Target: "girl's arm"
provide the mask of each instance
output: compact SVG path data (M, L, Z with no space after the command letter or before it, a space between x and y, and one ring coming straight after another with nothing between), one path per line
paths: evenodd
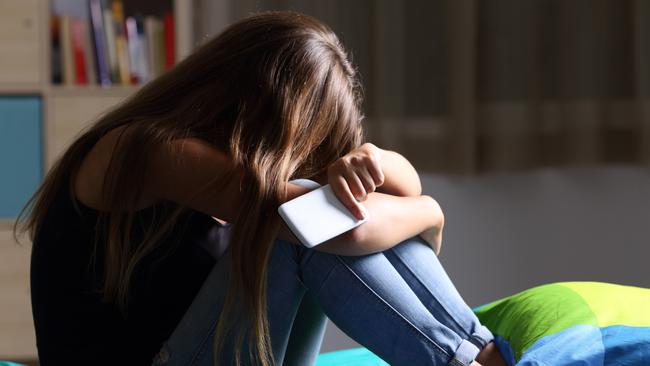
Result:
M231 222L236 218L239 205L243 198L240 188L243 175L243 171L238 171L227 155L202 140L193 138L175 140L168 144L161 144L149 152L149 163L145 184L144 194L151 196L148 200L168 200L207 214L222 221ZM232 176L225 176L228 171L232 172ZM216 184L217 180L224 184Z
M400 197L376 192L370 194L364 205L369 215L368 221L352 230L315 247L316 250L341 255L363 255L382 251L390 248L406 239L417 235L428 229L434 228L440 238L444 221L444 217L440 208L436 201L428 196Z
M406 239L417 235L427 230L434 234L434 240L439 248L442 235L442 229L444 225L444 216L440 207L434 199L428 196L419 196L401 197L378 192L370 193L363 204L369 217L367 222L318 246L314 247L315 250L340 255L352 256L370 254L388 249ZM298 244L299 242L283 222L278 238ZM290 183L288 189L289 195L288 199L294 198L310 190Z
M181 204L226 221L233 221L242 198L239 187L242 173L235 172L225 186L217 186L212 183L215 178L223 178L223 172L234 168L225 154L198 139L186 139L174 142L176 149L163 148L150 152L151 160L145 185L145 194L150 195L152 200L164 199ZM426 196L408 197L400 197L376 192L368 195L364 205L370 217L368 222L352 230L316 247L317 250L344 255L355 255L368 254L386 249L431 227L442 226L442 212L434 200ZM294 198L311 190L291 183L287 183L288 200ZM278 237L295 243L299 243L283 223Z
M379 150L381 165L384 175L384 181L382 185L377 188L377 191L397 196L418 196L422 194L421 182L418 174L415 169L409 161L397 152L386 150L376 147Z

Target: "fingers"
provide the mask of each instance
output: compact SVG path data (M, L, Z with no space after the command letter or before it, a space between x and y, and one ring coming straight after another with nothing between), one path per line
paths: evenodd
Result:
M343 177L344 177L350 192L351 192L353 197L358 201L364 201L367 194L367 191L365 185L365 183L354 171L346 170L343 173Z
M379 162L375 159L371 159L370 164L364 165L375 186L377 187L381 186L384 182L384 175Z
M354 195L360 200L365 200L365 195L374 192L377 188L383 184L383 174L378 162L373 158L368 157L364 158L356 157L351 157L349 164L350 165L349 170L353 171L363 185L365 193L362 197Z
M328 167L327 173L329 182L335 194L344 205L353 215L359 219L363 219L365 215L365 211L363 207L359 202L367 199L368 194L373 192L384 183L384 175L381 167L380 156L380 149L371 144L367 143L344 156Z
M363 166L366 168L373 179L375 186L377 187L381 186L384 182L384 176L383 171L381 167L381 149L370 143L366 143L360 148L366 152L363 156Z
M329 182L332 189L335 194L343 204L357 219L361 220L365 218L365 211L357 201L354 196L350 188L346 179L343 176L339 175Z
M376 189L376 184L373 178L366 168L364 167L360 173L362 174L357 175L358 179L362 182L364 190L364 195L360 198L356 196L360 201L365 201L368 194L374 192Z

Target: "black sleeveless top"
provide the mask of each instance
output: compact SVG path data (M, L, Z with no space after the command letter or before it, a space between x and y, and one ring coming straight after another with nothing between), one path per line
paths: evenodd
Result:
M115 304L103 302L100 293L104 263L103 248L97 248L94 266L91 262L94 245L95 222L99 213L71 197L65 184L53 205L49 208L46 219L34 240L31 261L31 294L38 352L41 365L150 365L162 344L170 335L191 303L224 246L226 228L206 214L190 210L182 216L178 224L157 250L145 257L133 275L129 302L126 312L121 312ZM134 239L138 239L137 223L145 223L153 217L156 206L137 211ZM79 207L80 213L72 205L74 199Z

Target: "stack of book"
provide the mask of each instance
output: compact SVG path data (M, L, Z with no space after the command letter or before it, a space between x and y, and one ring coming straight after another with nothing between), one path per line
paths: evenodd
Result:
M173 66L175 61L174 17L172 12L167 12L160 16L144 16L140 15L124 16L122 0L88 0L89 14L87 18L62 15L52 15L51 23L52 51L52 80L53 84L76 85L132 85L144 83L156 77Z

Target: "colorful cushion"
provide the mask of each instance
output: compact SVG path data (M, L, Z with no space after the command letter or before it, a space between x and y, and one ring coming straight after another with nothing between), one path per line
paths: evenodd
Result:
M474 309L479 318L495 335L495 341L509 365L528 366L645 366L650 365L650 289L593 282L566 282L539 286ZM317 366L366 366L387 365L384 361L363 347L349 350L327 353L318 358Z
M496 343L511 365L582 365L587 366L650 365L650 289L594 282L566 282L546 285L533 288L475 309L478 317L496 336Z

